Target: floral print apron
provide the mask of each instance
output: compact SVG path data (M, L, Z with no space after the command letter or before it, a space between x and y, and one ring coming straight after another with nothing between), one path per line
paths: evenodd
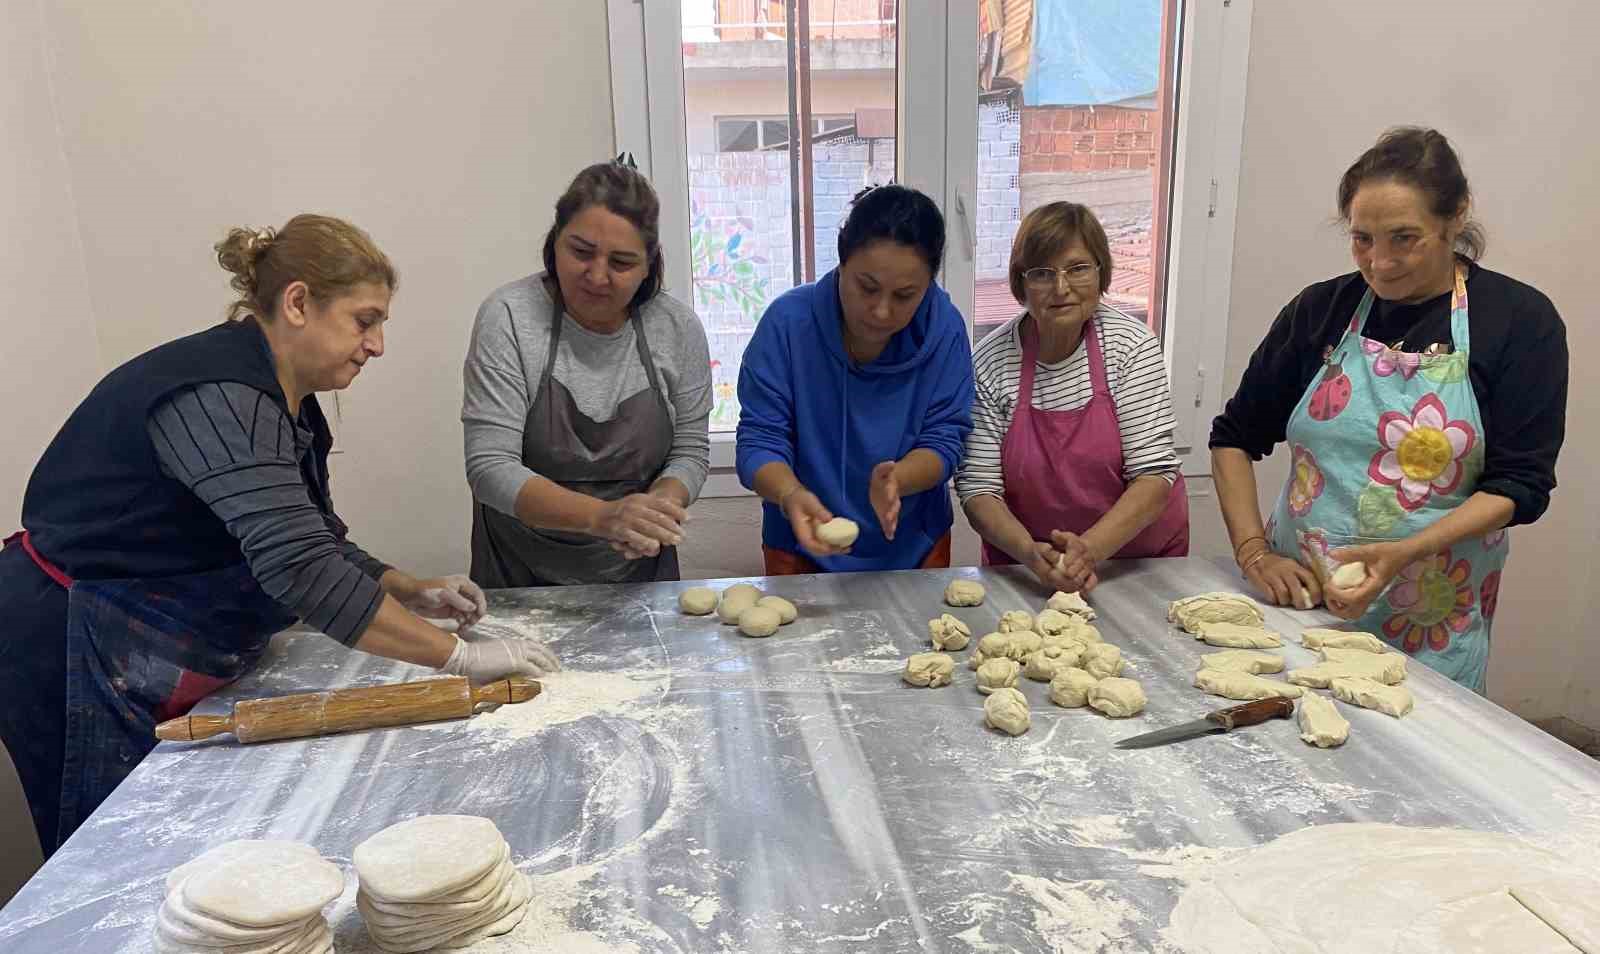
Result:
M1457 265L1451 313L1451 332L1455 350L1446 354L1404 353L1363 336L1375 294L1368 288L1344 336L1325 356L1323 373L1312 381L1289 419L1287 431L1292 469L1266 530L1274 550L1308 565L1324 583L1336 565L1328 554L1342 547L1401 540L1436 522L1473 495L1484 467L1482 416L1468 376L1470 341L1465 267ZM1356 624L1480 694L1484 692L1490 634L1501 574L1510 547L1505 530L1466 541L1405 567Z

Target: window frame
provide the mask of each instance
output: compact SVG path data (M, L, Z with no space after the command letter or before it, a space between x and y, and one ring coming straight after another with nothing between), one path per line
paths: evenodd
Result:
M1202 477L1211 473L1206 434L1222 403L1252 0L1185 0L1182 8L1169 234L1163 344L1176 420L1175 438L1184 475ZM968 0L927 0L931 15L903 16L897 36L897 166L900 181L933 196L946 215L951 235L941 281L965 316L971 334L976 275L977 89L977 6ZM629 152L655 183L662 199L662 239L667 260L666 288L692 301L689 244L687 150L680 0L607 0L615 149ZM736 480L725 471L733 466L733 434L712 434L710 496L738 490Z

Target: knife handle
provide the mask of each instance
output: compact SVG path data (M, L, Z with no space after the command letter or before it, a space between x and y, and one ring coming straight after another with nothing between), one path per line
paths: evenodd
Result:
M1281 697L1275 697L1250 702L1237 706L1211 712L1205 718L1229 730L1236 728L1258 724L1276 718L1285 718L1293 714L1295 704L1292 699Z

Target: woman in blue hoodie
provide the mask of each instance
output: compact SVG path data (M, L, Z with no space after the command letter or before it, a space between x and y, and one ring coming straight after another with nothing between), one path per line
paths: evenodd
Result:
M910 569L949 566L953 512L946 485L961 463L974 393L969 337L964 319L934 279L942 263L946 229L941 213L927 195L893 184L859 194L839 235L839 266L814 283L791 289L768 307L745 352L738 385L741 413L737 436L737 468L741 483L764 498L763 549L767 574ZM815 528L838 515L855 521L861 532L851 549L835 548L817 539Z

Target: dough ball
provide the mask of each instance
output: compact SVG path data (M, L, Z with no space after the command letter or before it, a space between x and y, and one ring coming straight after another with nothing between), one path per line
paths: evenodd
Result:
M859 533L859 527L854 521L841 517L836 517L817 527L815 532L818 539L831 546L842 548L848 548L857 540Z
M781 618L777 610L762 606L750 606L738 618L738 625L741 632L750 637L768 637L775 633L781 624Z
M1043 646L1025 658L1024 675L1030 679L1042 682L1051 682L1059 669L1076 663L1077 655L1060 646Z
M944 600L948 605L956 607L966 607L982 605L985 598L985 591L983 586L975 581L967 580L954 580L947 586L944 595Z
M995 690L984 703L985 721L988 726L1005 732L1013 736L1018 736L1026 732L1030 727L1031 719L1026 698L1021 692L1014 688L1001 687Z
M1072 667L1061 667L1051 681L1049 693L1052 702L1061 707L1075 708L1087 705L1089 692L1098 684L1099 680L1088 672L1080 668Z
M938 650L959 650L965 648L970 641L971 631L967 624L950 614L944 614L937 619L930 620L928 624L932 643Z
M763 595L761 590L753 584L745 583L730 585L721 592L721 599L727 599L732 596L747 594L752 602L758 599Z
M1006 658L987 659L977 669L977 687L979 692L989 694L1000 688L1014 687L1017 683L1021 668L1016 661Z
M715 592L709 588L703 587L692 587L683 591L679 597L679 603L680 611L689 615L708 615L714 611L718 602L718 598Z
M1005 633L1027 631L1031 631L1034 626L1034 616L1026 611L1014 610L1005 612L1000 618L997 628L999 632Z
M1010 634L995 632L984 635L977 643L977 652L987 658L993 658L1004 657L1008 655L1011 643Z
M1096 619L1097 615L1094 609L1090 607L1080 593L1068 593L1057 590L1047 602L1048 607L1065 614L1078 617L1084 620L1089 621Z
M723 624L732 625L736 624L743 613L754 606L760 597L760 592L752 587L753 592L743 590L732 593L725 591L717 607L717 613Z
M1008 641L1005 655L1021 663L1028 657L1042 648L1042 637L1030 630L1021 630L1004 634Z
M904 681L914 686L925 687L937 687L948 685L951 681L954 668L954 659L947 654L936 652L914 654L907 660L903 676Z
M1147 702L1146 694L1136 680L1112 677L1103 679L1088 692L1088 701L1090 706L1113 718L1126 718L1143 711Z
M1367 569L1363 562L1354 562L1340 565L1331 575L1330 582L1334 588L1347 590L1355 588L1361 585L1367 577Z
M756 606L772 609L778 614L781 625L788 625L796 620L798 613L796 606L787 599L776 596L764 596L757 600Z
M1084 653L1081 665L1089 673L1099 679L1104 679L1118 676L1123 672L1125 665L1118 647L1104 643L1095 643Z
M1072 627L1074 617L1051 608L1047 608L1039 613L1034 622L1034 630L1044 636L1054 636L1062 634Z

